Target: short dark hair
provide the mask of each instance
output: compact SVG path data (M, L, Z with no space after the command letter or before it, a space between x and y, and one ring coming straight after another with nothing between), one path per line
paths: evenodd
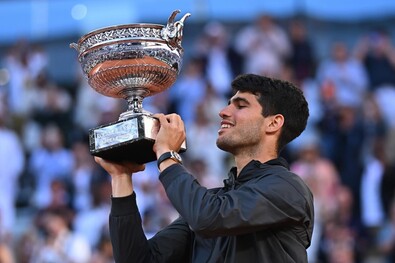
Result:
M278 153L291 141L300 135L306 127L309 114L308 104L301 90L293 84L287 81L272 78L254 74L243 74L235 78L232 82L232 88L234 92L249 92L258 96L258 101L262 107L262 115L265 117L277 114L282 114L284 117L284 124L277 145Z

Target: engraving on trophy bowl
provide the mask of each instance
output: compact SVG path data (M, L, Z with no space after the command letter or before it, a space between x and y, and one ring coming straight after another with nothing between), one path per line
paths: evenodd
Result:
M124 99L128 101L128 110L120 115L118 122L136 118L138 127L146 125L150 126L157 122L148 111L143 110L142 102L145 97L152 96L164 91L173 85L181 69L182 64L183 50L181 45L183 33L184 22L191 14L185 14L179 21L175 21L175 17L181 11L175 10L168 19L167 25L149 24L127 24L102 28L91 32L81 37L77 43L71 43L70 46L78 51L78 60L81 64L82 70L90 86L100 94L111 97ZM119 123L113 123L108 125L99 127L90 131L90 137L91 153L99 156L103 153L107 158L108 153L104 154L106 147L102 148L96 146L112 140L111 132L116 134L120 127L124 127ZM138 147L147 147L146 145L153 145L155 135L149 134L143 126L138 133L121 137L130 139L118 144L111 145L111 152L115 152L126 144L128 151L138 151ZM142 162L147 162L154 158L149 152L149 160L138 160ZM135 140L147 140L150 142L139 143ZM146 115L146 118L141 118L141 115ZM137 145L144 145L134 147L133 143ZM144 148L144 152L150 151Z
M89 84L98 92L104 95L117 98L125 98L125 90L129 90L135 88L144 89L148 92L145 96L151 96L163 91L175 83L175 81L178 74L177 70L169 66L163 62L151 57L146 57L148 58L129 59L117 61L106 61L95 66L89 73Z

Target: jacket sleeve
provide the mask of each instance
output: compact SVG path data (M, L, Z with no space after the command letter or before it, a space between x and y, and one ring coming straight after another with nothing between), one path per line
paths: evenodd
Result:
M303 194L303 188L299 189L293 184L285 182L279 177L272 176L271 179L266 178L240 187L234 190L215 192L200 186L196 180L180 165L174 164L161 173L160 178L168 196L175 208L188 223L193 231L201 235L209 237L244 234L258 231L271 227L277 227L288 226L295 224L309 226L312 220L311 216L307 211L311 210L310 203L307 199L312 198L307 190Z
M141 218L137 206L135 192L132 195L120 198L112 198L112 202L111 211L109 219L109 228L115 262L120 263L164 262L188 262L190 257L191 231L185 221L181 218L177 219L171 224L156 234L155 236L148 240L143 231Z

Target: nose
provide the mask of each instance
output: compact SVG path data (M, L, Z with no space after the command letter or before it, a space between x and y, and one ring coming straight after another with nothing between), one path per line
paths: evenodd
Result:
M219 113L219 115L223 120L225 117L229 117L230 116L229 107L231 105L228 105L222 109Z

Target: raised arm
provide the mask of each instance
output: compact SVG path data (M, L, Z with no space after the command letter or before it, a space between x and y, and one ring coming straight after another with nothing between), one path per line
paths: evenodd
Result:
M106 160L99 157L95 157L95 161L106 170L111 177L112 197L123 197L131 195L133 192L132 174L141 171L145 169L145 164L138 164L129 162L125 162L119 163Z
M162 262L187 262L190 256L191 232L185 221L180 218L148 240L147 239L143 230L141 217L136 202L136 197L133 187L132 174L136 172L144 170L145 166L138 164L128 162L120 163L112 162L95 156L95 161L105 169L110 174L112 187L112 203L109 224L110 234L115 262L119 263Z

